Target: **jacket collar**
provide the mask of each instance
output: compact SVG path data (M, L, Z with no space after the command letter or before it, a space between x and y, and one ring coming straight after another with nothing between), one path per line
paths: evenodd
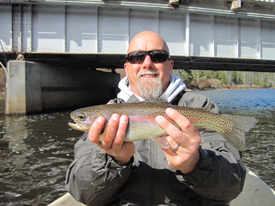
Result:
M160 97L160 98L167 99L168 102L170 102L181 92L185 89L186 89L186 85L183 82L180 77L175 75L171 75L170 78L170 83L167 89ZM131 90L127 77L125 77L120 81L118 86L121 91L118 93L117 97L124 100L126 102L128 102L128 99L134 95L139 101L144 101L145 99L134 94Z

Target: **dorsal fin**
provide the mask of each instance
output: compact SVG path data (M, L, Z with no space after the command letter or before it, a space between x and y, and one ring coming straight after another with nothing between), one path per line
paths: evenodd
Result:
M146 102L157 103L162 104L171 105L166 98L151 98L147 100L144 101Z
M209 107L204 107L200 108L208 112L212 112L212 109Z

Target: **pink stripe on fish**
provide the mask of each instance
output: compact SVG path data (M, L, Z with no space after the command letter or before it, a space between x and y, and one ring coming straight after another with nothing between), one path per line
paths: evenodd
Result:
M155 115L153 116L129 116L130 121L135 122L155 122L156 115L155 117Z

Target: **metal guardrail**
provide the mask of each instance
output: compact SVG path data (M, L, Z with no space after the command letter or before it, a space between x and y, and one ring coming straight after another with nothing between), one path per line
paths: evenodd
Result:
M275 1L273 0L253 0L250 2L260 2L263 3L261 2L268 3L275 3Z
M135 0L122 1L116 0L105 0L107 1L99 0L0 0L0 3L34 3L57 2L70 3L89 4L96 4L100 3L105 4L111 3L120 4L125 4L127 1L127 4L132 3L132 4L136 4L141 3L145 5L152 4L162 4L166 3L162 0L139 0L141 1ZM242 2L256 3L275 3L275 0L242 0ZM204 3L211 2L219 2L223 3L224 1L219 0L215 0L209 1L210 0L205 0ZM189 3L185 2L183 3L187 4ZM167 4L169 1L170 0L167 0ZM231 1L235 1L233 0L228 0Z

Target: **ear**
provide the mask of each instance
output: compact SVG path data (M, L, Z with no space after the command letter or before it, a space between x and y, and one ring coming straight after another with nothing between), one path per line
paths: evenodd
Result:
M170 60L169 64L170 62L170 74L172 74L172 69L173 71L174 64L173 60Z
M127 63L125 63L124 66L125 73L127 78L128 78L128 70Z

